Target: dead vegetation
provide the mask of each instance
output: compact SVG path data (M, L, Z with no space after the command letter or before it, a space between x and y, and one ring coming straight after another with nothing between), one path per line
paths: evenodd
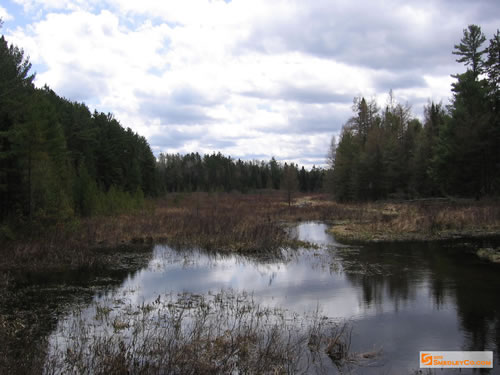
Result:
M316 220L329 222L337 239L346 241L417 240L452 238L463 236L480 236L500 233L500 203L496 201L483 202L440 200L433 201L356 203L343 204L334 202L326 195L298 195L290 208L280 192L267 191L259 194L215 193L170 194L165 198L150 201L142 211L115 216L105 216L89 218L59 226L41 236L24 238L4 244L1 250L0 269L28 268L41 269L91 267L104 266L114 262L112 253L102 250L132 245L136 247L156 243L168 243L174 246L189 246L224 252L237 252L247 254L268 254L280 248L301 245L288 236L283 224L309 220Z
M266 374L328 373L336 367L341 368L355 360L356 356L349 352L350 331L350 325L315 314L311 316L292 314L278 308L261 307L248 294L222 291L208 296L189 294L158 297L153 303L138 305L125 305L106 314L94 314L80 311L72 314L51 339L44 370L45 374L72 373L121 374L125 373L144 374L223 374L231 373ZM93 306L90 311L98 311L98 306ZM118 320L121 326L116 326Z
M500 234L500 202L494 201L484 202L443 200L402 202L386 202L361 204L357 206L352 206L360 215L356 218L337 221L331 230L338 240L372 241L425 240L450 239L464 237L476 237Z

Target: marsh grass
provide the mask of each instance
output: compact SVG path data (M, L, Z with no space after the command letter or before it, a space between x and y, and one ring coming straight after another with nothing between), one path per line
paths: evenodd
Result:
M386 202L361 204L353 207L358 212L358 216L352 215L350 219L344 221L336 222L331 232L340 240L380 241L409 240L425 240L448 239L463 237L479 237L500 234L500 203L496 201L475 202L467 200L461 201L451 201L447 200L425 201L409 202Z
M0 269L31 268L36 269L92 267L98 267L114 262L108 253L100 250L132 245L135 247L167 242L176 246L201 247L208 250L245 253L268 252L294 244L278 220L283 208L280 199L274 194L252 195L194 193L192 194L173 194L164 199L158 199L146 205L146 209L129 214L88 218L70 224L57 226L47 233L34 235L27 234L24 238L6 243L1 252L7 256L0 257Z
M56 335L49 340L50 344L43 372L47 374L71 373L91 374L224 374L228 373L253 374L329 373L333 368L340 368L354 361L356 356L349 352L350 323L337 321L322 316L317 312L307 315L292 314L280 308L263 307L254 301L251 295L229 291L222 291L215 294L204 295L186 294L160 296L153 302L136 305L128 304L112 310L105 314L94 312L107 310L102 304L108 306L109 302L98 302L88 311L76 311L61 323Z
M149 246L154 243L166 243L178 247L196 247L219 252L236 252L246 254L271 254L285 247L299 247L304 245L287 234L283 224L311 220L328 222L333 225L332 231L339 240L424 240L470 236L479 236L500 233L500 201L445 200L357 203L335 203L326 195L298 195L290 208L280 192L267 191L259 194L217 193L172 193L163 198L147 201L144 209L128 214L88 218L56 226L51 231L7 242L1 249L0 269L21 269L86 268L105 267L116 262L113 252L104 250L130 246Z

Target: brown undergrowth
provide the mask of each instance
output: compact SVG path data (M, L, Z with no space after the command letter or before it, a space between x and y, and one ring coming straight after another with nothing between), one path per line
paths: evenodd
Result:
M500 233L500 203L496 201L483 202L440 200L428 200L409 202L335 203L326 195L297 195L291 207L285 202L285 196L281 192L267 191L255 194L213 193L169 194L165 197L149 201L145 209L128 214L87 218L74 222L61 224L46 233L17 240L2 245L0 264L0 269L8 270L29 268L34 269L71 268L105 266L114 262L117 246L123 251L132 244L134 248L155 243L168 243L175 246L189 246L225 252L238 252L246 254L271 254L282 247L301 245L288 235L284 223L312 220L329 222L337 239L346 241L423 240L494 234Z
M361 214L356 219L336 221L331 231L338 240L349 241L396 241L419 240L433 240L475 237L495 236L500 234L500 201L483 201L479 202L467 200L422 200L420 201L396 202L379 202L360 205L355 209Z

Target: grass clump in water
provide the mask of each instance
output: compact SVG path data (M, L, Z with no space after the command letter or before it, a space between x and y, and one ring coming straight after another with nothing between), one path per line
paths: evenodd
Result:
M317 314L311 316L291 314L282 309L262 307L246 294L225 291L212 295L204 296L189 294L159 298L147 305L129 305L109 312L110 316L96 324L85 320L85 312L76 312L60 325L58 333L51 338L43 373L149 374L166 374L237 373L265 374L322 373L337 366L342 366L355 358L346 350L349 346L350 330L347 323L321 317ZM334 342L343 349L342 353L336 352L332 357ZM118 330L115 322L121 323ZM98 305L93 308L103 309Z

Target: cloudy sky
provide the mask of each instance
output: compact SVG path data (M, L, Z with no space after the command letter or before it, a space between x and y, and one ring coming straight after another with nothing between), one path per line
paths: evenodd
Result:
M268 159L272 156L306 165L323 165L331 135L337 134L350 115L353 96L375 97L383 105L389 90L393 88L397 101L410 103L418 116L429 99L447 103L450 97L451 74L464 71L451 53L454 44L458 43L466 26L472 23L480 25L489 39L500 25L500 2L496 0L341 1L267 0L140 0L5 0L0 3L0 16L4 21L2 32L8 40L23 48L29 56L37 75L36 85L47 84L60 95L72 100L85 102L92 109L113 113L120 122L148 138L154 152L220 152L245 159Z

